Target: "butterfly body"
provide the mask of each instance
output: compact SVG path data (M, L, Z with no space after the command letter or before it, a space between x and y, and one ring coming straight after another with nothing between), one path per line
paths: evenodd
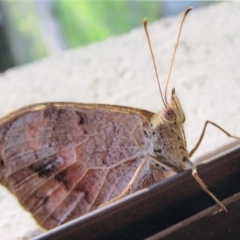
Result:
M165 112L156 114L143 110L132 108L107 105L103 105L68 103L49 103L30 106L19 110L7 116L0 121L0 181L14 194L25 209L31 212L33 216L42 227L49 229L82 215L97 208L101 205L109 202L118 197L123 192L127 195L138 190L151 185L164 179L166 171L171 170L177 172L185 170L189 167L184 161L188 156L185 139L183 131L176 122L166 121L164 116Z

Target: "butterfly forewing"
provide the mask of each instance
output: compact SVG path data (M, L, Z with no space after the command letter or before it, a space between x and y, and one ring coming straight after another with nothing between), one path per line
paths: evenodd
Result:
M82 215L94 209L119 195L128 185L136 170L144 158L148 158L152 150L152 145L145 133L151 131L151 124L149 120L153 114L147 111L103 105L61 104L56 103L31 106L10 115L2 120L0 128L1 150L1 162L0 177L1 181L19 200L26 210L30 211L39 224L45 228L49 229ZM143 171L136 186L132 186L132 192L165 178L159 169L158 173L150 166L146 166L147 170Z

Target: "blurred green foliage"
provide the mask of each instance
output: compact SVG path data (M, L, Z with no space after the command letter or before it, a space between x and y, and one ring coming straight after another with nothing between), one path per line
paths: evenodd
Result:
M23 1L0 1L0 9L4 17L4 27L7 37L12 58L16 65L24 64L45 57L50 53L53 46L50 44L52 35L62 49L66 46L70 48L96 41L102 40L110 36L125 33L136 27L141 26L144 17L149 17L150 22L160 18L161 14L161 1L116 1L112 0L106 1L94 0L45 0L43 1L29 0ZM56 32L49 30L52 24L48 22L49 14L52 21L58 25L62 33L58 35Z
M129 31L134 28L142 25L142 21L144 17L149 17L149 20L152 21L160 18L161 14L161 2L159 1L95 1L59 0L55 2L54 11L61 25L69 47L74 47L95 41L104 39L112 35L118 35Z
M40 27L38 19L33 1L1 1L1 7L4 17L4 28L8 38L8 43L10 47L12 56L16 65L22 64L36 60L45 56L47 56L47 50L44 43L43 38L41 34Z
M37 60L60 51L66 48L70 48L93 42L102 40L110 36L122 34L130 31L131 29L142 26L142 21L144 17L148 17L149 22L159 20L163 14L163 10L168 15L176 14L180 11L185 10L191 3L197 7L214 2L190 1L162 1L158 0L154 1L150 0L110 0L106 1L100 0L6 0L0 0L0 39L0 47L1 59L0 64L4 64L10 66L23 64ZM7 41L9 47L4 47Z

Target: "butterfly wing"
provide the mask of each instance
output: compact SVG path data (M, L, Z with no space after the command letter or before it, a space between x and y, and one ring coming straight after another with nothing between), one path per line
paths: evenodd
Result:
M95 209L100 205L119 195L127 186L143 158L146 157L151 145L143 132L151 127L149 120L154 113L130 108L106 105L97 105L61 103L34 105L20 110L4 118L0 123L0 181L14 194L25 209L30 211L39 224L45 228L49 229L75 218ZM144 186L150 185L151 181L145 179Z

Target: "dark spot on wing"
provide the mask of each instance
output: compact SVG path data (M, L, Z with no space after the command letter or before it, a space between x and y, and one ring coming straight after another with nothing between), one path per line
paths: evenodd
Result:
M143 132L146 137L149 138L156 133L154 132L152 132L148 130L144 129Z
M29 169L37 173L38 173L39 177L46 177L46 178L50 176L58 169L61 164L62 159L55 155L50 157L49 157L32 164L29 167Z
M48 106L45 110L43 116L45 117L43 118L47 118L51 119L54 114L55 116L57 109L54 105L48 105Z
M61 183L65 186L66 190L68 190L70 186L68 185L70 185L65 172L62 172L58 173L55 177L56 180Z
M60 109L56 107L53 105L49 104L45 110L43 114L44 118L55 119L56 121L60 121L62 118L62 116L66 114L67 110L65 109Z
M78 123L80 125L84 124L84 120L81 116L80 119Z
M38 156L36 152L34 154L35 159L38 159Z
M86 123L88 123L87 114L82 112L76 111L76 115L77 114L79 118L78 125L88 124Z
M162 149L154 149L154 152L161 153L162 153Z
M56 119L57 121L61 121L62 118L63 120L63 116L66 115L67 111L68 110L62 109L58 109L56 115Z
M88 132L86 129L82 128L82 129L84 132L84 134L87 134Z
M47 197L44 197L43 204L45 205L48 201L49 200L49 196L45 196Z
M1 158L0 161L0 168L4 168L4 164L5 165L3 160Z

